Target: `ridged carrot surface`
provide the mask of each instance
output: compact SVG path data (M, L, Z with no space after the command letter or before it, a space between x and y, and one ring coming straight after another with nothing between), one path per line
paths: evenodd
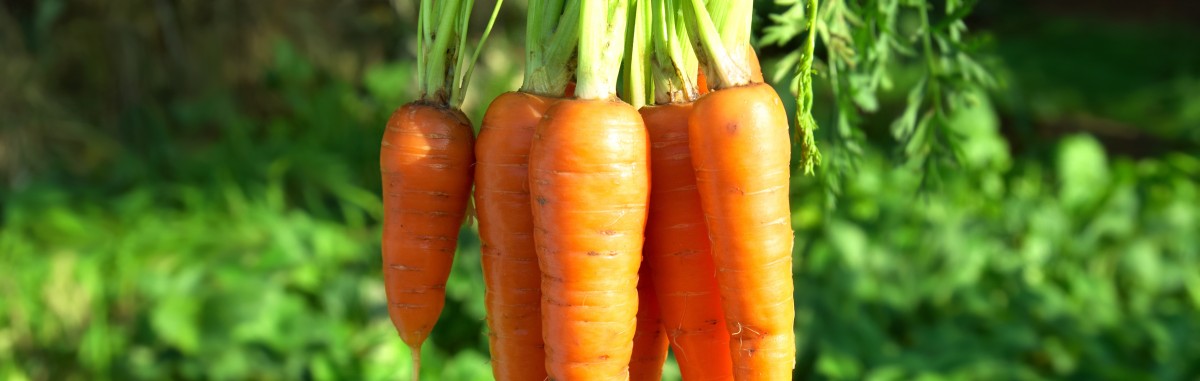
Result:
M476 146L475 189L475 202L482 245L482 263L486 290L485 305L487 310L491 361L494 376L499 381L543 380L546 376L541 324L541 277L533 239L533 217L530 202L528 172L530 146L535 127L554 99L522 92L507 92L493 100L484 117Z
M732 364L728 347L729 339L712 257L689 147L688 118L694 108L692 103L645 106L640 111L650 136L652 179L650 211L646 231L645 256L653 275L664 325L684 380L732 380Z
M474 162L472 129L466 116L458 109L419 103L409 103L396 110L388 122L381 144L380 158L384 211L382 250L386 294L390 316L401 337L418 358L421 344L425 341L443 309L446 285L472 184L472 166Z
M688 123L693 166L696 171L697 185L706 219L727 326L730 333L729 346L736 380L790 380L795 363L794 311L791 254L793 242L789 208L790 142L785 111L778 96L770 86L760 83L752 84L713 91L697 100Z
M638 299L636 290L647 210L649 181L648 144L645 128L638 113L628 104L614 100L562 100L553 105L536 129L530 155L530 183L534 222L534 237L542 274L542 310L547 372L553 381L624 380L628 379Z

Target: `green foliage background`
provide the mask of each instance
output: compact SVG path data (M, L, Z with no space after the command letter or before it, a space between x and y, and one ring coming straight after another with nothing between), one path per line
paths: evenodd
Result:
M0 2L0 341L0 380L391 380L409 374L408 352L387 320L378 265L380 209L377 146L384 122L396 106L413 98L413 8L394 10L385 1L304 1L45 0ZM1093 1L980 3L966 22L972 28L964 43L995 86L962 86L964 106L949 109L938 122L955 137L952 164L903 161L904 142L893 139L894 122L910 106L910 91L921 79L920 59L900 55L881 68L889 83L845 101L830 88L827 46L818 48L816 114L822 128L818 143L853 155L826 154L827 167L843 171L833 193L826 177L793 176L799 357L795 379L863 380L1195 380L1200 374L1200 84L1195 9L1150 0L1133 12ZM427 380L489 380L477 238L467 227L447 290L448 304L425 352ZM488 99L519 84L524 3L510 0L483 56L464 109L477 121ZM797 42L779 38L759 48L768 72L787 69ZM756 30L787 23L790 3L761 3ZM840 116L849 112L860 135L839 135ZM846 81L870 80L872 72L850 70ZM777 89L789 100L788 76L778 76ZM863 8L888 2L842 1Z

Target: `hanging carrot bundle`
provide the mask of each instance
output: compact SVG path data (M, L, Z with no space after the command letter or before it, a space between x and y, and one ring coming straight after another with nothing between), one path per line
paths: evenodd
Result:
M418 26L418 82L420 98L397 109L388 121L381 143L380 157L384 210L382 245L383 270L389 315L400 336L410 349L413 361L413 381L418 380L420 372L420 350L443 309L446 284L471 188L474 139L469 121L459 108L473 63L464 65L459 53L465 49L465 34L472 4L471 0L424 1L421 5ZM484 39L493 24L489 22Z

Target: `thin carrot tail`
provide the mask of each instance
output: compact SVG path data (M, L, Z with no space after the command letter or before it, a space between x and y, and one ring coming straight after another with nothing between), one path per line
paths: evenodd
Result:
M410 347L410 352L413 365L413 368L411 381L420 381L420 367L421 359L420 346L416 347Z

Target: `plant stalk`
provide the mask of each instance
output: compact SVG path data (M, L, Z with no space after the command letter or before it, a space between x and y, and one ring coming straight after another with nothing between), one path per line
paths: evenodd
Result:
M578 47L578 58L576 96L580 99L607 100L615 98L616 79L621 69L620 61L624 52L623 46L628 0L581 0L582 6L580 14L580 31Z

